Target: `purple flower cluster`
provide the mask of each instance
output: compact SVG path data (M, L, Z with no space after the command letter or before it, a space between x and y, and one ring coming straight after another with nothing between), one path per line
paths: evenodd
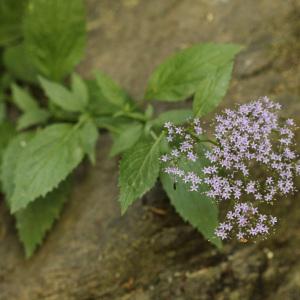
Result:
M295 165L295 159L298 157L293 149L294 143L293 139L295 126L293 120L289 119L281 125L279 121L278 112L280 105L272 102L266 98L261 100L240 106L236 111L230 110L226 110L224 115L220 115L216 117L215 137L219 145L206 153L206 156L215 168L213 173L209 170L204 170L204 173L208 175L206 181L211 187L210 196L226 200L232 197L239 199L243 192L251 195L257 200L263 200L268 202L272 202L278 194L286 194L295 191L293 180ZM262 167L268 176L263 182L261 176L256 180L250 179L255 177L255 170L254 165ZM227 177L221 177L217 175L220 170L227 170ZM240 180L241 176L245 179L242 184Z
M166 124L168 135L167 139L173 147L169 155L165 155L160 159L168 164L164 172L172 175L176 180L180 180L189 185L191 191L199 191L200 185L205 184L208 188L205 194L217 201L233 201L233 211L229 211L224 222L216 230L216 235L222 239L229 238L235 232L238 239L263 236L269 233L269 228L276 224L274 217L270 216L263 217L258 211L259 205L272 204L280 197L296 191L293 178L300 173L300 166L298 162L298 155L295 151L294 131L296 127L292 118L285 121L281 120L278 113L282 107L265 97L251 103L238 106L235 110L226 109L224 113L216 116L214 134L215 140L214 145L205 154L209 164L195 173L179 169L177 163L180 159L197 160L196 147L203 132L198 119L183 127L176 127L170 123Z
M197 141L194 137L200 137L203 131L200 125L200 119L194 119L192 124L188 124L188 127L175 126L170 122L165 123L165 127L167 131L167 141L173 146L170 152L170 154L166 154L161 157L161 161L166 162L175 160L180 157L184 157L188 160L194 162L196 161L198 157L194 150L196 145Z
M260 235L264 235L269 234L274 225L277 223L277 218L272 216L259 213L258 208L254 207L252 203L235 203L233 210L228 211L224 222L219 224L218 228L216 230L216 235L222 239L226 239L235 234L239 240L247 240L251 238L254 238Z

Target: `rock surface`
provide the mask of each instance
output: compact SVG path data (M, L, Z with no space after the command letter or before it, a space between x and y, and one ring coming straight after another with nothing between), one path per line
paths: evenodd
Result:
M218 252L194 230L177 216L159 186L134 205L125 216L121 218L117 200L117 161L108 158L110 139L104 134L99 142L97 166L93 167L86 164L77 172L75 188L60 220L47 238L44 244L32 259L26 261L16 235L13 222L1 201L0 207L0 300L97 300L212 300L287 300L300 299L300 217L299 194L283 203L280 212L282 222L276 235L268 240L257 244L227 244L222 253ZM98 69L105 71L127 88L138 99L142 99L148 76L157 64L174 51L196 43L208 41L241 43L247 47L239 56L230 90L222 106L229 106L236 102L244 102L263 95L267 95L282 102L286 113L300 121L300 65L299 61L300 45L300 0L163 0L114 0L88 0L89 14L89 42L86 58L78 69L85 77L90 77L93 70ZM156 214L153 207L165 210L165 215ZM166 109L165 105L159 105L158 109Z

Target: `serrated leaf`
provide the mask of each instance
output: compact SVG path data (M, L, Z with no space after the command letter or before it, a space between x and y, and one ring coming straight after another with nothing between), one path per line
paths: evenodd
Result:
M62 80L67 74L71 72L81 59L83 55L86 41L85 7L82 0L31 0L28 10L24 17L24 31L25 45L29 56L32 63L39 73L48 78L57 81Z
M71 81L71 85L72 91L75 97L81 102L83 107L85 107L88 103L88 90L86 85L84 81L78 74L74 73L72 75Z
M100 88L97 83L96 80L87 80L85 81L86 83L88 88L89 98L89 102L88 106L89 110L94 116L106 114L113 114L119 111L121 109L115 105L114 105L106 100L102 93Z
M161 127L164 126L165 123L169 121L173 123L175 125L179 125L187 121L187 119L193 116L193 114L192 110L188 109L178 109L176 110L171 110L161 113L157 118L152 121L153 126Z
M36 100L30 95L28 91L12 83L12 96L14 102L18 108L25 112L17 121L17 129L20 130L25 129L31 126L39 124L44 123L50 118L50 114L47 110L40 108Z
M98 129L93 120L89 120L84 123L79 132L81 141L82 147L84 151L88 156L92 164L95 164L96 160L96 153L95 153L97 141L99 137Z
M29 133L25 132L27 133L22 133L16 136L10 141L3 154L3 162L1 168L1 179L3 190L6 196L6 201L10 206L10 199L13 193L14 189L14 182L15 172L17 164L18 159L20 155L34 135L33 133Z
M46 123L46 121L50 118L50 114L47 110L39 108L35 109L34 109L25 113L18 119L17 124L17 130L22 130L32 126Z
M195 93L200 82L215 72L215 70L231 62L236 54L241 50L241 46L230 44L201 44L181 51L168 59L156 69L150 78L147 89L145 98L149 100L151 99L163 101L180 101L186 99Z
M6 48L5 48L3 56L3 61L6 68L9 72L12 75L18 79L22 80L23 81L32 83L36 83L37 79L37 74L28 57L28 55L24 46L24 44L19 44L19 45Z
M44 91L51 101L55 104L67 111L74 112L79 112L84 111L85 105L85 104L80 101L76 96L62 85L61 84L50 81L42 77L39 77L39 80Z
M10 140L14 137L15 133L15 129L13 125L10 122L6 121L2 121L4 122L0 123L0 165L1 167L2 160L2 156L4 151Z
M19 210L24 208L30 203L41 196L43 197L48 193L58 186L59 183L66 178L75 167L80 163L83 158L84 154L80 141L77 125L73 126L68 124L54 124L38 132L34 138L29 143L18 159L16 171L15 184L15 190L10 200L11 204L11 212L14 213Z
M105 99L105 100L122 110L127 107L128 110L131 106L135 106L130 96L117 84L108 76L105 74L99 71L97 71L95 75L96 81L101 93Z
M119 154L129 149L138 141L142 134L143 129L143 125L139 123L135 123L128 126L123 129L120 134L116 135L110 152L110 156L114 156Z
M55 219L57 219L65 201L69 190L69 182L67 181L60 185L59 188L50 193L44 198L40 198L29 204L26 208L15 214L16 224L20 239L24 246L27 257L31 256L36 248L42 241L46 233L52 226ZM17 159L28 145L29 141L33 138L34 134L32 133L21 133L11 141L5 151L3 158L3 163L1 169L1 178L4 192L5 192L7 203L9 207L11 204L9 200L15 190L14 181L17 164Z
M26 208L20 211L15 214L16 221L16 225L18 232L19 237L24 246L25 252L27 258L31 257L36 249L42 242L46 234L52 227L54 223L58 218L68 197L70 188L69 189L69 184L64 182L56 189L50 193L44 198L39 198L33 202L29 204Z
M212 200L205 196L199 196L199 194L191 192L188 189L184 184L180 183L176 183L176 190L174 190L173 179L167 175L162 175L161 179L163 187L171 201L176 210L183 219L188 222L201 232L207 239L218 247L220 247L221 243L214 234L214 231L218 224L217 214L217 210L216 206L212 201Z
M182 183L176 183L176 189L174 189L174 181L171 177L166 174L162 174L160 178L164 189L169 197L172 204L175 208L177 212L184 220L188 222L200 232L204 235L204 237L219 248L221 248L221 241L215 236L214 231L218 225L218 210L216 204L209 198L203 195L200 196L199 193L194 192L190 192L186 185Z
M203 116L212 111L217 107L222 99L225 95L227 91L230 81L233 67L233 63L231 62L224 66L220 67L212 74L203 80L199 85L196 92L193 102L193 107L194 115L199 117Z
M38 104L34 98L30 95L28 91L20 87L15 84L12 84L12 94L13 100L17 107L23 111L28 111L38 109Z
M21 29L22 23L21 21L23 16L24 10L27 4L28 0L20 0L16 1L6 0L1 0L0 3L0 46L5 46L14 41L22 36L22 31Z
M194 227L205 236L208 240L219 248L221 248L221 241L214 233L215 228L218 226L218 209L215 202L210 198L198 192L191 192L186 184L179 182L176 183L176 189L174 189L174 179L170 176L168 174L162 173L160 177L163 187L169 197L172 204L180 216ZM187 171L193 171L198 173L205 164L204 159L205 161L204 155L201 155L202 159L196 163L179 162L179 167ZM203 185L201 192L204 192L205 188Z
M8 121L5 121L0 124L0 158L3 152L2 151L4 150L8 143L15 134L15 129L12 123Z
M120 174L119 179L120 193L119 200L121 207L122 215L133 202L144 195L149 190L153 187L159 174L159 150L160 138L153 142L141 140L135 145L134 149L130 149L126 152L121 160L120 167Z

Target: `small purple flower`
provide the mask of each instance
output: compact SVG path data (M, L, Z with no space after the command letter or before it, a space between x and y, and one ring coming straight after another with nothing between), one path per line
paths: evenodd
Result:
M286 122L287 125L290 126L294 126L295 124L293 119L287 119Z
M268 177L266 181L266 184L270 185L273 184L274 181L272 177Z
M182 134L184 130L182 129L184 128L179 127L175 127L175 133L180 135L181 134Z
M192 191L198 191L198 185L192 184L190 188L190 191L194 192Z
M197 156L192 152L190 150L187 154L187 159L194 162L197 160Z
M166 162L169 161L170 158L169 155L166 154L161 156L161 160L162 162Z
M182 152L186 152L192 149L193 149L193 144L191 142L184 140L186 141L183 141L180 145L180 151Z
M179 157L180 152L176 149L174 149L171 151L171 155L175 157Z
M270 222L273 227L277 222L277 218L272 216L270 218Z
M174 138L173 137L172 135L168 135L166 139L167 139L168 142L172 142Z
M242 232L238 232L237 234L237 238L240 240L244 239L244 234Z
M164 125L165 128L169 129L173 127L173 124L170 122L166 122Z
M194 126L194 130L196 134L197 135L199 135L203 134L203 131L201 127L199 126Z
M258 233L258 231L256 227L251 227L248 231L251 236L256 236Z
M255 183L254 181L250 181L247 185L247 186L245 190L247 194L251 194L250 193L254 194L256 192Z

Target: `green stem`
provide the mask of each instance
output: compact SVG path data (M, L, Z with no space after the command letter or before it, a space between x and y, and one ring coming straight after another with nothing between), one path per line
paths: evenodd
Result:
M209 139L204 140L198 139L199 142L203 142L204 143L205 142L210 143L216 146L219 146L218 143Z
M157 140L158 138L158 137L154 131L152 130L150 130L150 135L154 138L152 139Z
M152 130L150 133L153 138L154 138L155 142L156 143L160 141L164 135L164 132L162 132L158 137ZM153 136L152 134L153 132Z
M127 112L123 114L123 116L128 117L135 120L143 122L146 122L147 120L147 119L143 114L136 112Z
M91 118L89 114L84 114L82 115L81 115L78 121L73 128L75 130L76 130L82 126L82 124L83 124L87 121L91 119Z
M199 142L203 142L210 143L216 146L219 146L219 144L215 141L208 139L203 139L203 140L198 137L200 136L195 135L197 134L191 133L192 136L196 138Z

